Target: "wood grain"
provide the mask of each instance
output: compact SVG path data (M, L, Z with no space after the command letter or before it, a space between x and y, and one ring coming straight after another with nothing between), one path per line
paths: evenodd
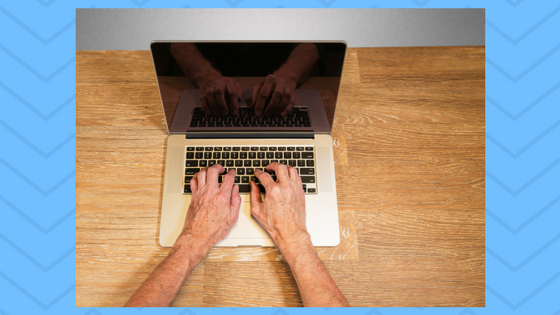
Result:
M484 47L399 47L348 49L334 120L333 135L341 240L338 247L316 248L319 256L352 306L397 306L418 307L441 306L483 307L485 298L484 169ZM76 203L76 305L82 307L122 306L170 250L157 246L167 131L149 51L78 51L76 72ZM301 299L288 265L276 248L215 248L193 272L182 288L173 306L214 306L227 307L250 306L301 306ZM310 80L306 86L324 89L325 102L332 102L335 97L327 92L336 84ZM168 87L180 93L185 83L170 82Z

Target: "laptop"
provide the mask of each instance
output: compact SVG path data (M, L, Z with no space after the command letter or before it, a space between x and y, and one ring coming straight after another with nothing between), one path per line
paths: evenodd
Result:
M331 134L346 49L345 42L213 42L160 41L151 43L151 51L168 132L165 172L159 236L159 245L170 248L181 233L191 199L190 178L203 167L221 164L226 170L237 169L235 184L239 185L242 201L238 220L226 238L217 243L217 247L275 246L270 236L251 215L249 180L259 181L254 175L255 168L263 169L270 163L277 162L296 167L302 179L306 205L306 225L314 246L337 246L340 241L332 139ZM272 94L267 97L259 96L263 85L269 85L270 75L288 71L299 74L296 84L287 84L295 97L274 101ZM229 89L237 91L235 100L227 98L220 100L214 94L202 93L206 86L200 79L208 73L217 74L229 80ZM262 108L262 116L255 115L256 103ZM259 184L264 199L266 195L264 188ZM238 115L231 115L235 106ZM217 111L228 108L227 114Z

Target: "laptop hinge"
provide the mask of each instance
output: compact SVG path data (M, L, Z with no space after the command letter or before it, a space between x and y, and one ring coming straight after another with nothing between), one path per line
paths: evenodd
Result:
M186 134L186 139L261 139L265 138L272 139L314 139L314 133L270 133L248 132L216 133L206 133L190 132Z

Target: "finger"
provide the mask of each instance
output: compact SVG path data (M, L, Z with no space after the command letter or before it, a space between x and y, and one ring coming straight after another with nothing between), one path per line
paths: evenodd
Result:
M212 115L212 112L209 106L206 96L204 96L200 98L200 101L202 109L205 113L207 115Z
M222 184L220 188L220 190L225 192L230 193L234 184L236 173L235 169L234 168L233 170L231 170L224 176Z
M275 162L270 164L265 168L268 170L273 170L276 174L277 177L279 181L285 181L289 179L289 177L286 165Z
M196 178L198 187L196 188L201 188L205 186L206 185L207 169L208 168L203 168L202 170L195 174L196 175L192 177L195 178Z
M195 196L198 191L198 186L196 178L196 176L192 176L194 177L190 180L191 193L192 192L193 197Z
M272 97L265 112L265 115L268 116L276 115L279 111L278 108L284 97L284 92L285 88L283 88L281 84L277 84L275 87L273 94L272 92Z
M208 168L206 177L207 184L215 186L218 186L218 180L219 174L221 174L224 170L224 169L220 164L216 164L211 167Z
M230 205L231 215L231 224L233 225L238 219L240 208L241 202L241 198L239 192L239 186L237 185L233 185L231 189L231 201Z
M295 91L292 91L287 88L283 98L282 102L279 107L280 113L279 111L280 116L284 117L290 113L292 109L295 104L295 99L296 99L295 95Z
M227 116L228 114L228 106L226 100L225 90L225 86L224 84L220 84L214 91L215 96L218 109L221 116Z
M242 86L236 81L235 81L237 89L237 94L239 102L241 100L243 96L245 91L244 90Z
M257 184L253 181L251 181L250 184L251 190L250 194L251 208L251 212L255 218L258 218L259 216L262 203L262 198L260 193L260 189L259 189Z
M253 110L256 105L256 104L258 97L258 93L260 90L263 84L264 80L257 85L253 87L252 93L251 106L250 106Z
M272 93L274 86L272 81L273 77L271 78L269 74L265 80L261 88L258 93L258 97L255 108L255 115L257 116L261 116L263 112L266 101L271 93Z
M261 171L260 169L256 169L254 173L254 174L259 180L265 188L266 191L269 191L272 184L273 186L275 183L272 179L272 177L266 172Z
M214 92L214 88L210 88L207 94L207 98L208 104L212 113L212 115L217 116L221 115L218 109L216 98Z
M228 105L227 103L228 107L229 114L234 116L238 115L238 97L236 89L235 84L231 83L229 83L227 87Z
M297 170L296 168L289 166L288 167L288 173L290 180L296 183L298 182L298 177L301 180Z

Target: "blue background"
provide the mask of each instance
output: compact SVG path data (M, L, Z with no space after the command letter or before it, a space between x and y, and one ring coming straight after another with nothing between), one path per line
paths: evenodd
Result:
M489 1L393 0L350 1L336 0L266 0L213 0L209 1L101 0L29 0L25 1L0 1L0 168L0 315L29 314L230 314L234 313L297 314L455 314L560 314L560 227L560 127L560 52L560 4L556 1L504 0ZM487 228L486 251L486 308L357 308L349 310L323 309L141 309L75 308L75 6L105 8L209 7L224 8L237 7L372 8L399 7L405 8L469 7L486 7L486 155L486 220Z

